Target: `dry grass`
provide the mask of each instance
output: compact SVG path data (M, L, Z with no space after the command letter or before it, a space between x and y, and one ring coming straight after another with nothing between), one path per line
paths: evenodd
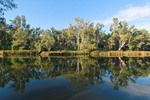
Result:
M0 55L6 56L19 55L26 55L24 56L31 55L36 55L36 52L31 50L0 50Z
M92 54L90 55L94 56L107 57L150 57L150 51L105 51L107 52L101 51L96 51L98 52L95 51L90 53Z
M66 56L79 55L85 55L89 54L89 51L74 51L64 50L62 51L57 51L43 52L42 51L41 56Z

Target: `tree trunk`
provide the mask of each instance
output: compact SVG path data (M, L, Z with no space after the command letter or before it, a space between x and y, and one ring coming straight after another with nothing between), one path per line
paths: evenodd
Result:
M121 40L120 38L119 43L119 49L120 49L122 41Z
M77 40L78 50L80 50L79 43L79 33L77 33Z
M77 70L78 74L80 70L79 63L79 58L77 58Z
M121 42L121 45L118 50L120 51L125 45L127 41L128 40L125 40ZM132 34L128 37L131 37L134 33L133 31Z
M120 62L121 66L126 67L126 66L125 62L120 58L122 57L119 57Z
M124 46L125 46L126 42L125 40L124 42L122 42L118 50L120 51Z
M97 40L96 47L98 47L99 39L99 33L97 31ZM101 39L100 38L100 40L101 40Z
M48 61L51 62L51 58L49 57L48 56Z
M48 49L49 52L51 49L51 45Z

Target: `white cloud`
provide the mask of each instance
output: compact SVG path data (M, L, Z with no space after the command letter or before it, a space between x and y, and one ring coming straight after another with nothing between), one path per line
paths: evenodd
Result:
M141 29L148 29L146 30L150 31L150 21L148 22L138 23L136 24L136 28Z
M130 83L127 88L121 88L121 91L129 93L130 95L139 96L145 96L149 98L150 98L150 86L146 84L136 83L135 84L131 83Z
M150 30L150 24L150 20L149 21L149 22L145 21L147 20L150 19L150 7L150 2L149 2L144 6L131 6L133 5L127 6L129 8L120 11L115 15L111 17L107 18L105 19L107 20L97 20L93 21L97 23L98 22L105 24L103 25L108 25L112 23L112 19L115 17L119 18L119 20L123 20L121 21L126 20L128 22L133 22L134 20L134 24L136 25L138 23L135 23L137 21L141 20L141 21L143 20L148 23L145 24L143 25L145 26L140 25L142 26L139 26L139 23L137 28L145 28L149 30Z
M150 98L150 83L149 85L150 81L150 73L148 77L141 77L137 80L140 81L135 83L136 84L129 82L127 87L126 88L124 87L119 87L119 90L123 92L127 93L133 96L143 96L149 98ZM110 79L105 77L103 79L108 82L111 83Z

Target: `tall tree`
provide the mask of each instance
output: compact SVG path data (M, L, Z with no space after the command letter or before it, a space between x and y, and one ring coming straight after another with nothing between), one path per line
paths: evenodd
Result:
M79 17L75 18L74 19L75 23L74 28L74 33L76 37L77 41L77 46L79 47L77 47L79 51L80 49L80 30L82 27L83 21L84 20L79 18Z
M0 48L1 50L5 50L10 49L11 43L11 37L12 39L9 29L9 25L7 25L7 23L3 20L0 24Z
M14 34L12 36L13 40L12 41L12 49L28 49L29 47L29 39L30 35L32 32L30 28L30 25L26 25L26 21L24 20L26 20L24 16L20 17L21 16L17 16L14 20L10 21L12 22L12 27L14 27Z
M37 52L41 52L41 36L40 35L42 31L40 28L32 28L31 31L32 32L29 37L29 41L30 45L29 43L29 49L39 51Z
M43 32L42 37L42 41L41 39L42 46L48 50L49 51L50 51L55 41L53 38L51 33L50 30L47 30Z
M132 26L128 28L127 23L128 22L122 21L119 22L118 18L114 18L113 21L113 23L110 27L110 31L112 31L112 34L110 39L112 43L113 41L117 50L118 47L118 50L121 50L126 44L129 39L133 34L134 32L133 33L134 27L134 25L132 25Z
M140 30L137 30L134 34L130 39L129 43L128 44L129 50L150 50L150 33L148 33L148 31L144 29Z
M95 32L96 36L95 34L96 43L96 47L98 47L99 43L100 42L101 42L102 37L101 39L102 29L104 26L103 24L97 23L95 28Z

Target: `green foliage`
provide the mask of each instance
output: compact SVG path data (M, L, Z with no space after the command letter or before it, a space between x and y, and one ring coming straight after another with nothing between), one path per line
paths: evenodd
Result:
M135 31L134 26L133 24L132 26L128 28L127 23L128 22L122 21L119 22L118 18L114 18L113 21L113 23L110 27L110 31L112 31L111 37L109 39L109 44L111 49L120 50L127 45L128 42L130 38L135 32L133 31Z
M13 55L17 56L18 54L18 56L23 55L23 56L32 55L36 55L36 52L31 50L5 50L1 51L0 49L0 55L2 55L6 57L9 56L13 56Z
M87 56L79 56L81 57L77 57L51 58L43 58L39 57L33 58L14 58L8 59L4 58L0 59L0 79L1 79L0 83L0 87L3 88L10 88L14 89L15 92L24 92L26 84L31 80L45 80L45 79L49 80L53 80L57 78L65 78L70 82L68 83L73 83L74 88L77 92L84 89L93 87L95 84L100 85L106 84L105 83L105 78L107 78L111 83L114 90L119 90L120 87L124 87L126 88L129 84L131 82L135 84L137 79L143 77L147 77L150 73L150 59L148 58L104 58L100 57L96 58L92 58Z
M128 45L130 50L150 50L150 35L147 30L143 29L143 30L136 31L133 37L131 37L131 40L130 40Z
M0 50L3 50L1 49L5 50L10 49L11 45L11 41L10 43L11 39L11 35L9 31L7 30L9 30L9 26L7 25L5 21L1 21L3 22L0 22Z
M12 40L13 38L12 43L12 49L22 49L20 50L24 49L28 49L29 48L28 45L30 44L28 44L31 33L31 30L29 26L30 25L26 25L25 17L24 16L20 17L18 16L13 20L11 21L14 28L13 32L15 33L13 34L12 35Z
M41 43L42 47L48 49L46 50L50 51L52 47L55 42L55 41L52 36L50 32L50 30L47 30L43 32L42 35Z
M30 28L30 25L26 24L26 20L25 16L18 16L13 20L11 20L11 24L10 25L3 21L0 24L0 50L11 50L9 49L16 50L35 50L39 52L43 51L47 51L54 50L52 51L61 50L75 50L80 51L89 50L87 51L96 50L150 50L150 35L148 31L144 29L140 30L135 29L133 25L129 27L128 26L126 21L119 21L117 17L113 19L113 23L110 27L110 29L111 33L109 34L103 31L104 24L96 23L96 25L93 23L87 20L78 17L74 19L74 24L70 24L69 27L61 30L57 30L53 27L50 29L44 30L40 28Z
M0 15L4 15L4 12L8 10L12 10L13 8L17 8L17 6L14 2L14 0L0 0L0 8L1 6L0 11Z

